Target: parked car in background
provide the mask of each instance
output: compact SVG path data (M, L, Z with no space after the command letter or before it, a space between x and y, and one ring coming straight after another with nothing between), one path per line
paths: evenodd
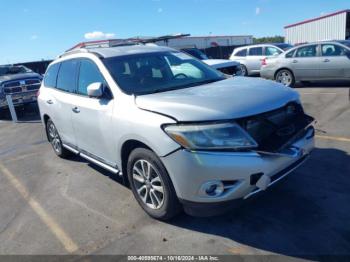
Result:
M6 99L6 95L11 95L14 106L18 106L30 103L36 102L36 92L39 90L42 78L42 76L23 66L4 65L6 66L0 66L0 110L6 109L8 106Z
M289 48L293 46L283 43L277 43L275 44L264 44L252 45L241 47L235 49L230 57L230 60L238 61L241 65L241 71L244 76L256 75L260 74L261 64L264 58L276 56L282 53Z
M196 58L201 60L205 63L217 70L229 75L235 75L237 76L242 74L240 64L239 62L229 60L225 59L212 59L207 56L207 55L197 48L193 47L188 47L190 48L180 48L181 51L191 55Z
M282 54L277 57L269 58L263 61L261 72L263 78L275 80L287 86L294 86L295 83L299 81L334 80L350 80L350 40L344 40L342 41L327 41L315 43L311 43L298 46Z
M251 79L240 77L228 77L189 55L167 47L123 43L105 48L80 48L64 54L50 65L45 75L38 100L44 127L54 151L59 157L66 157L72 152L124 178L130 185L133 193L140 206L152 217L165 220L174 216L183 208L188 214L213 215L230 209L236 201L249 198L285 177L307 159L314 145L313 118L305 114L297 92L280 84L260 79Z

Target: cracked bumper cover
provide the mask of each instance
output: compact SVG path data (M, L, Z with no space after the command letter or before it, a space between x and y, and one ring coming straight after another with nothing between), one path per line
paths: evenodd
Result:
M255 152L196 152L184 150L179 150L168 156L161 158L173 182L178 197L183 204L186 212L195 215L212 215L224 212L234 206L242 200L247 199L263 190L257 188L256 184L251 184L251 177L253 174L262 173L270 178L271 182L268 187L280 180L286 176L302 164L308 157L314 146L314 128L309 128L305 135L293 143L290 148L298 149L289 154L271 154ZM200 187L205 183L212 180L229 181L236 181L235 186L231 188L222 194L216 197L205 197L199 193Z

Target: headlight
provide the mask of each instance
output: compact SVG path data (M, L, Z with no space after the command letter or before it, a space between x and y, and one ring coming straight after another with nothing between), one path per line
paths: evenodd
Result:
M257 143L238 125L235 123L222 123L220 124L175 125L169 125L164 127L164 131L175 141L185 148L193 150L207 150L230 149L235 149L233 150L252 148L257 147Z

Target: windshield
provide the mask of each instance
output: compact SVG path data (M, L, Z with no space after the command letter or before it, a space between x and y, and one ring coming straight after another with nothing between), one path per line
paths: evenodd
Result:
M197 49L193 48L185 48L187 49L183 49L181 50L191 55L196 58L201 60L205 60L208 59L207 55L205 54L201 51Z
M10 75L24 73L28 73L33 72L33 71L29 69L24 66L0 66L0 76L6 75Z
M104 59L104 63L119 86L125 93L138 95L154 93L190 87L212 82L219 81L225 79L224 75L201 62L182 52L156 52L152 53L147 53L113 57Z

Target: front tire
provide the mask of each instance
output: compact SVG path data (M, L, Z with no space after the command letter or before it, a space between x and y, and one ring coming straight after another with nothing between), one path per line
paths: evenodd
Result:
M56 127L55 126L51 119L48 119L46 125L46 130L48 138L49 141L52 146L53 149L57 156L61 157L62 158L66 158L70 156L71 154L71 152L67 150L67 149L63 147L62 142Z
M150 150L143 148L138 148L132 151L128 159L127 168L128 179L133 193L140 206L142 207L147 214L154 218L161 220L169 220L178 214L181 210L181 206L179 202L174 188L170 178L164 166L158 157Z
M290 70L286 69L282 69L277 72L275 77L275 81L289 87L294 87L295 83L295 78L293 74Z

